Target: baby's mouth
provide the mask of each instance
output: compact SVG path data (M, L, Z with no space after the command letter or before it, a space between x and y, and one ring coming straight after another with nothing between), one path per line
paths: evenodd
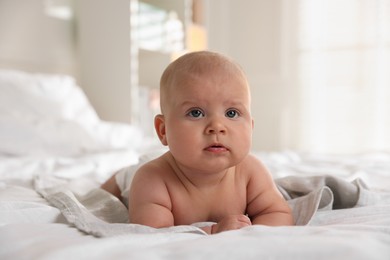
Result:
M211 145L205 148L206 151L217 153L224 152L228 151L229 149L224 146L220 144L215 144Z

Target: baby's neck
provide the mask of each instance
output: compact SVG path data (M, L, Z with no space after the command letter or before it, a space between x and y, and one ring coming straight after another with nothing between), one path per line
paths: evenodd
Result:
M184 166L177 162L174 157L170 154L168 159L168 163L169 163L176 176L180 179L184 186L188 188L195 188L199 190L211 190L217 187L221 184L228 173L234 170L233 168L224 169L219 172L203 172L198 169L192 169Z

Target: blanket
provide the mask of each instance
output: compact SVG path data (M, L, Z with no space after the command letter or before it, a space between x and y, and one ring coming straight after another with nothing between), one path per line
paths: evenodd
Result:
M212 224L210 223L196 223L186 226L179 226L157 229L146 226L128 223L128 215L126 206L118 199L109 193L99 188L95 188L83 194L79 194L66 184L53 182L52 180L37 177L35 184L36 189L47 201L60 210L68 222L81 231L97 237L107 237L133 233L176 233L188 232L203 235L207 234L198 227ZM382 193L370 190L360 179L349 182L339 177L329 175L306 177L290 176L274 180L280 191L291 207L296 225L317 225L321 222L314 217L322 212L331 212L342 209L356 209L354 214L362 218L365 214L369 217L371 209L363 209L367 206L383 205L388 208L390 204L390 193ZM346 217L345 213L338 216L339 220Z

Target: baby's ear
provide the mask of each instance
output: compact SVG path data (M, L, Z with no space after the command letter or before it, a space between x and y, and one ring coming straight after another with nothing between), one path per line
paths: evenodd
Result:
M154 120L154 124L156 132L162 144L166 146L168 143L166 137L165 120L164 116L160 114L158 115L156 115Z

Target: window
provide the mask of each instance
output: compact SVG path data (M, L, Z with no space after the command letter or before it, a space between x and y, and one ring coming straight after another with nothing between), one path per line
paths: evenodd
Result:
M297 8L297 40L296 45L297 83L300 90L300 104L299 141L301 149L322 152L344 152L348 153L372 150L390 150L390 144L390 1L386 0L299 0Z

